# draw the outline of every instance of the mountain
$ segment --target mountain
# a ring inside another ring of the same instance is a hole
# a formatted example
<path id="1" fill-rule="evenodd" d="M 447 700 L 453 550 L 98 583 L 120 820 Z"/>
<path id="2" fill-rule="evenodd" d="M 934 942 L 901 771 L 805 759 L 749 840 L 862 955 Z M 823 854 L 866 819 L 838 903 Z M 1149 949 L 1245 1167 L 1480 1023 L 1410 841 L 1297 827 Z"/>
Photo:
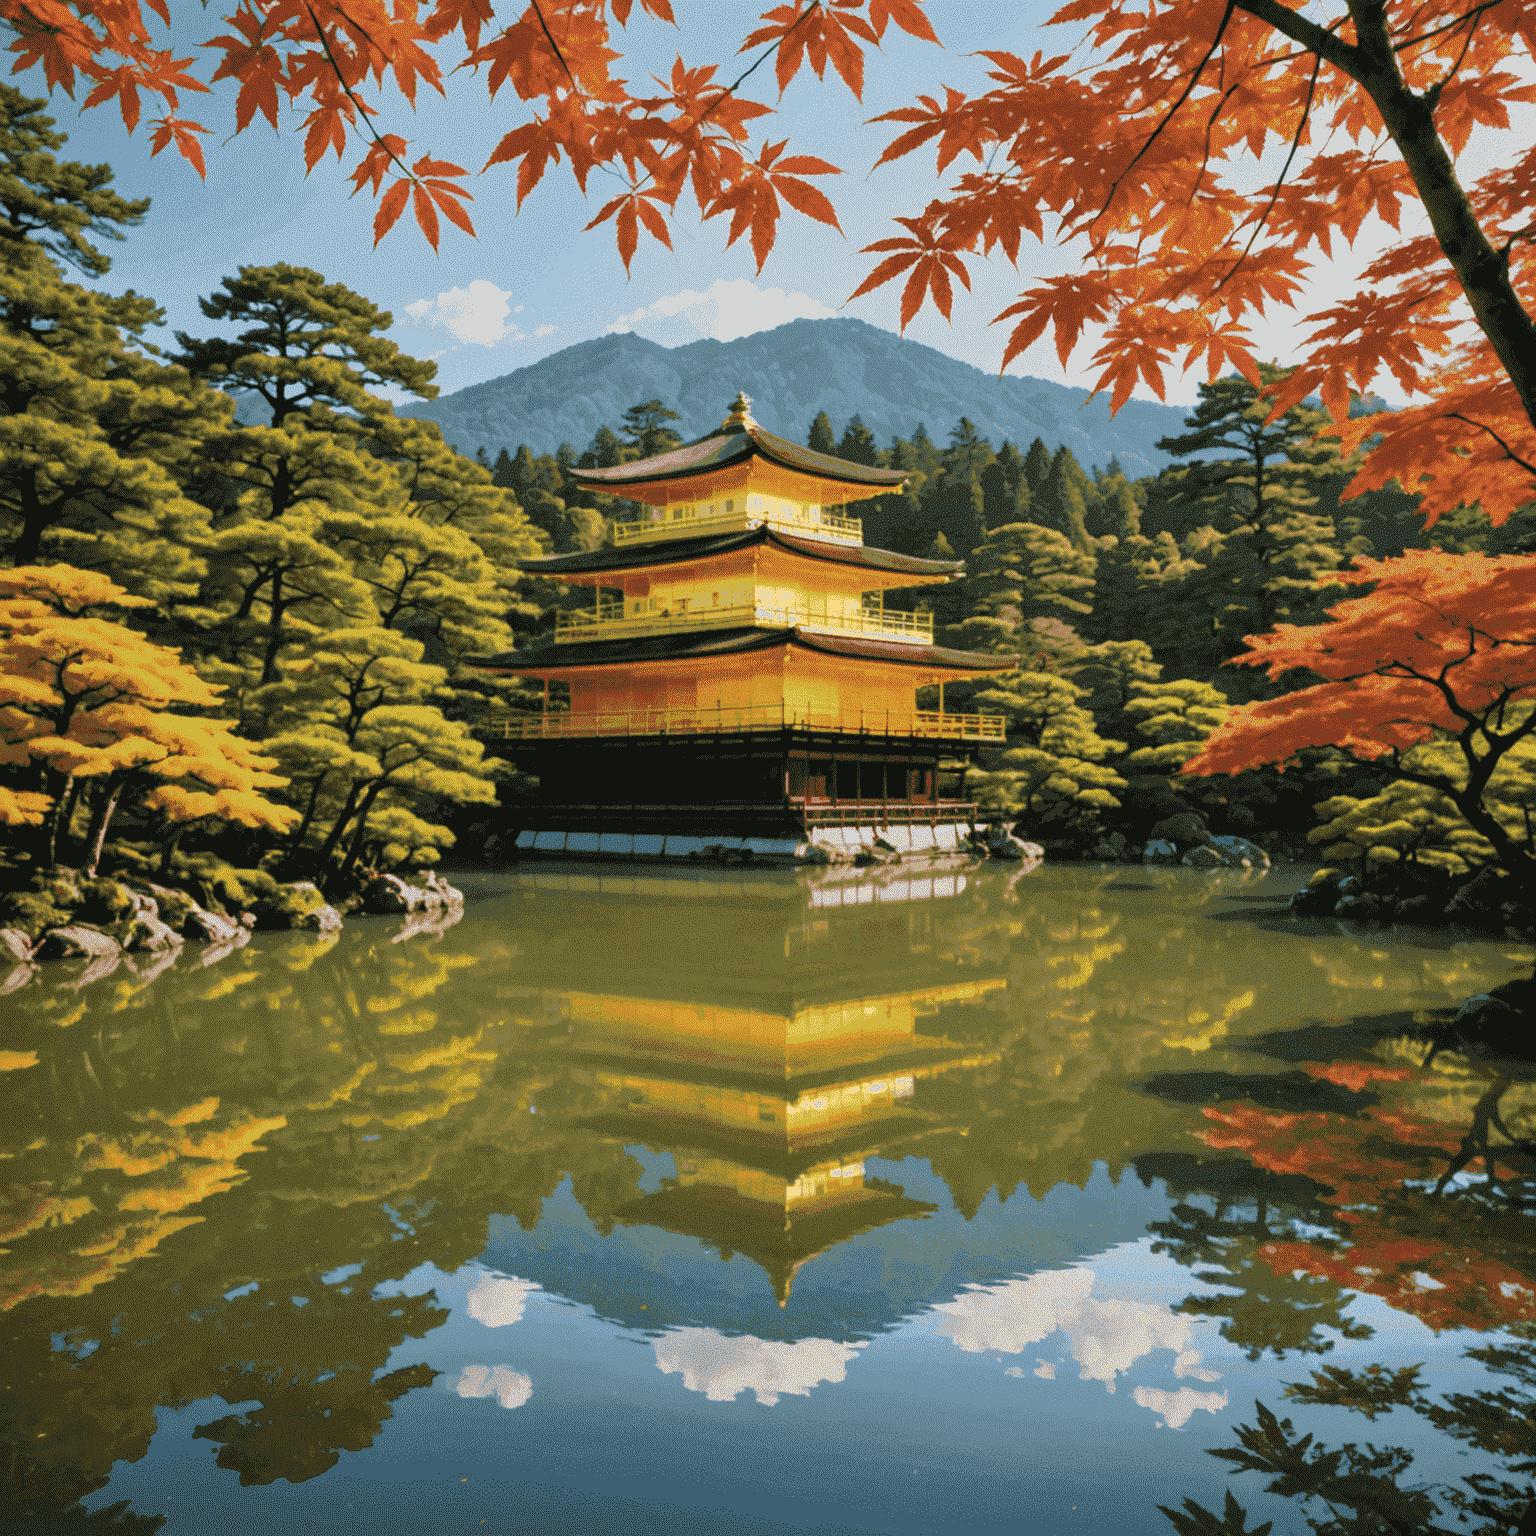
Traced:
<path id="1" fill-rule="evenodd" d="M 676 427 L 687 441 L 717 427 L 738 390 L 752 397 L 754 416 L 766 429 L 803 443 L 816 414 L 825 409 L 837 437 L 856 413 L 884 448 L 896 435 L 909 439 L 921 423 L 941 449 L 962 415 L 996 446 L 1009 438 L 1023 451 L 1037 435 L 1052 449 L 1065 443 L 1085 468 L 1117 458 L 1130 477 L 1155 472 L 1171 460 L 1154 446 L 1158 438 L 1182 432 L 1186 409 L 1132 400 L 1111 420 L 1105 396 L 1090 400 L 1088 391 L 1030 378 L 998 377 L 853 318 L 802 319 L 726 343 L 709 339 L 670 349 L 630 333 L 608 335 L 564 349 L 520 370 L 437 399 L 400 408 L 399 415 L 434 419 L 461 453 L 513 451 L 522 443 L 541 453 L 567 442 L 583 451 L 601 425 L 617 428 L 627 408 L 656 397 L 681 414 Z"/>

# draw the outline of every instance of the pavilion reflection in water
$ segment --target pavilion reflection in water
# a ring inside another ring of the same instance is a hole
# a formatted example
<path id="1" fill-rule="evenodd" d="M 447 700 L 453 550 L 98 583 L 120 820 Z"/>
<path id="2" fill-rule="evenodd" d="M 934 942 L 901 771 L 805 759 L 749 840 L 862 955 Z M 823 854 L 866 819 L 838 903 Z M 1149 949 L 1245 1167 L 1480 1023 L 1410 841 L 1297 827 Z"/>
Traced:
<path id="1" fill-rule="evenodd" d="M 697 956 L 680 971 L 667 933 L 650 921 L 642 942 L 595 945 L 590 989 L 541 989 L 536 1004 L 544 1022 L 565 1021 L 562 1053 L 612 1108 L 587 1123 L 594 1131 L 672 1154 L 677 1175 L 613 1213 L 617 1221 L 695 1237 L 725 1255 L 741 1253 L 764 1269 L 782 1308 L 799 1267 L 839 1243 L 903 1219 L 922 1218 L 938 1208 L 867 1172 L 869 1158 L 915 1150 L 930 1136 L 962 1133 L 955 1117 L 924 1104 L 923 1083 L 943 1073 L 997 1062 L 1002 1051 L 1004 970 L 935 955 L 933 900 L 965 891 L 964 874 L 877 882 L 830 879 L 792 894 L 803 921 L 755 912 L 732 945 Z M 672 922 L 685 929 L 691 901 L 737 900 L 750 909 L 786 889 L 651 879 L 529 875 L 527 879 L 579 897 L 584 881 L 607 920 L 623 925 L 614 903 L 630 893 L 652 904 L 661 886 L 670 887 Z M 891 990 L 865 991 L 875 970 L 891 982 Z M 584 927 L 602 926 L 596 910 Z"/>

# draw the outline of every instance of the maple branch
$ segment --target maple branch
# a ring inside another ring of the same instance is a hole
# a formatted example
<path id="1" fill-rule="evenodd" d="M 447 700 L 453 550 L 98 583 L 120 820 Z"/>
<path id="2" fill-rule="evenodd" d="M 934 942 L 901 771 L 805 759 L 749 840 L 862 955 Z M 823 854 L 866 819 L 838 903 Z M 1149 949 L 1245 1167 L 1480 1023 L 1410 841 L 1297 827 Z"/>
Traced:
<path id="1" fill-rule="evenodd" d="M 697 127 L 701 129 L 711 116 L 762 63 L 781 46 L 782 38 L 779 43 L 770 44 L 747 69 L 712 101 L 698 119 Z M 820 8 L 822 0 L 813 0 L 786 32 L 783 37 L 789 37 L 815 10 Z M 639 181 L 629 184 L 633 193 L 637 193 L 656 174 L 653 167 Z"/>
<path id="2" fill-rule="evenodd" d="M 545 37 L 572 86 L 574 92 L 580 97 L 581 91 L 558 45 L 555 41 L 545 20 L 538 0 L 531 0 L 531 4 Z"/>
<path id="3" fill-rule="evenodd" d="M 1456 75 L 1465 59 L 1485 6 L 1480 6 L 1467 16 L 1470 21 L 1462 47 L 1455 61 L 1450 67 L 1424 94 L 1423 99 L 1431 114 L 1435 111 L 1445 87 Z"/>
<path id="4" fill-rule="evenodd" d="M 1505 458 L 1517 464 L 1536 478 L 1536 466 L 1517 455 L 1497 432 L 1485 424 L 1474 420 L 1458 412 L 1446 412 L 1447 419 L 1457 419 L 1491 436 L 1504 452 Z"/>
<path id="5" fill-rule="evenodd" d="M 1329 27 L 1319 26 L 1275 0 L 1236 0 L 1237 8 L 1272 27 L 1359 82 L 1358 65 L 1359 48 L 1341 42 Z"/>
<path id="6" fill-rule="evenodd" d="M 1211 298 L 1215 297 L 1237 271 L 1249 254 L 1272 213 L 1307 124 L 1322 63 L 1321 56 L 1314 56 L 1314 63 L 1301 116 L 1286 159 L 1277 178 L 1273 192 L 1244 249 L 1237 260 L 1212 291 Z"/>
<path id="7" fill-rule="evenodd" d="M 364 126 L 375 142 L 399 168 L 403 177 L 414 184 L 416 179 L 390 148 L 371 123 L 369 109 L 355 95 L 347 83 L 333 52 L 328 38 L 307 0 L 303 0 L 304 8 L 315 28 L 319 41 L 341 89 L 360 117 Z"/>
<path id="8" fill-rule="evenodd" d="M 1403 52 L 1419 43 L 1424 42 L 1446 33 L 1452 32 L 1469 20 L 1475 24 L 1483 12 L 1497 8 L 1505 0 L 1483 0 L 1470 11 L 1428 31 L 1394 45 L 1397 52 Z"/>
<path id="9" fill-rule="evenodd" d="M 1103 205 L 1088 225 L 1089 230 L 1106 213 L 1124 179 L 1150 149 L 1193 91 L 1210 60 L 1220 45 L 1239 1 L 1228 0 L 1215 37 L 1193 72 L 1183 91 L 1124 170 L 1113 182 Z"/>

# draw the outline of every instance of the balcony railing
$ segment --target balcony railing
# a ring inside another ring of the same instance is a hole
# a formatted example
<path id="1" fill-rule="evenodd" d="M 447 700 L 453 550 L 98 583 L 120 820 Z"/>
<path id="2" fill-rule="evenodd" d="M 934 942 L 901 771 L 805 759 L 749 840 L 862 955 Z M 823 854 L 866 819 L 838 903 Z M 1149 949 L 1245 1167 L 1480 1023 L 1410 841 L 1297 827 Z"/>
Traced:
<path id="1" fill-rule="evenodd" d="M 673 607 L 660 611 L 627 614 L 624 603 L 614 601 L 592 609 L 563 611 L 556 614 L 555 639 L 557 643 L 577 643 L 637 637 L 662 632 L 741 627 L 796 627 L 815 632 L 845 634 L 925 645 L 933 643 L 933 615 L 925 612 L 876 611 L 838 612 L 806 606 L 778 607 L 757 602 L 717 607 Z"/>
<path id="2" fill-rule="evenodd" d="M 651 508 L 650 514 L 636 521 L 616 523 L 614 533 L 616 547 L 748 530 L 766 524 L 797 536 L 854 546 L 863 544 L 861 519 L 843 517 L 824 510 L 815 512 L 804 510 L 739 511 L 701 515 L 692 508 Z"/>
<path id="3" fill-rule="evenodd" d="M 792 729 L 931 739 L 1002 742 L 1006 723 L 1003 716 L 910 711 L 799 709 L 781 705 L 660 708 L 622 712 L 512 714 L 476 727 L 475 734 L 485 740 L 522 740 L 671 735 L 683 736 Z"/>

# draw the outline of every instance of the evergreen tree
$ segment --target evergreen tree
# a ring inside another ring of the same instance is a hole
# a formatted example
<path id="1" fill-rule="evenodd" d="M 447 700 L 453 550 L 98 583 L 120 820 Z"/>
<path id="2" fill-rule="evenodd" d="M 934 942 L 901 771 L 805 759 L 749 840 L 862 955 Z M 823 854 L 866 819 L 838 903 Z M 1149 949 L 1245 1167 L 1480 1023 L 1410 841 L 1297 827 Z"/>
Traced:
<path id="1" fill-rule="evenodd" d="M 498 488 L 515 490 L 513 462 L 505 447 L 499 450 L 491 472 L 492 484 Z"/>
<path id="2" fill-rule="evenodd" d="M 818 412 L 811 425 L 808 436 L 807 445 L 811 450 L 832 456 L 837 450 L 830 420 L 825 410 Z"/>
<path id="3" fill-rule="evenodd" d="M 64 280 L 61 261 L 100 278 L 111 262 L 91 239 L 122 239 L 121 231 L 141 223 L 149 202 L 125 200 L 111 190 L 110 168 L 56 161 L 51 152 L 66 143 L 38 101 L 0 84 L 0 539 L 0 558 L 19 565 L 54 559 L 105 572 L 164 609 L 195 594 L 208 511 L 186 494 L 202 439 L 229 419 L 230 406 L 220 395 L 136 350 L 146 329 L 164 317 L 151 302 L 133 293 L 110 298 Z"/>
<path id="4" fill-rule="evenodd" d="M 680 419 L 679 413 L 668 408 L 657 398 L 632 406 L 625 414 L 621 429 L 624 433 L 635 458 L 644 459 L 669 451 L 681 445 L 682 439 L 676 431 L 664 424 L 668 421 Z"/>
<path id="5" fill-rule="evenodd" d="M 978 435 L 974 425 L 968 418 L 963 418 L 952 431 L 950 446 L 941 457 L 938 476 L 928 484 L 921 497 L 926 522 L 945 535 L 946 542 L 963 557 L 987 534 L 981 476 L 995 458 L 990 444 Z"/>
<path id="6" fill-rule="evenodd" d="M 1052 462 L 1052 456 L 1041 438 L 1037 437 L 1031 444 L 1025 456 L 1024 465 L 1024 479 L 1032 498 L 1038 496 L 1044 484 Z"/>
<path id="7" fill-rule="evenodd" d="M 1094 548 L 1086 527 L 1087 506 L 1092 485 L 1069 448 L 1063 445 L 1055 453 L 1038 491 L 1032 488 L 1030 506 L 1032 520 L 1063 534 L 1080 550 L 1087 552 Z"/>
<path id="8" fill-rule="evenodd" d="M 1094 581 L 1093 562 L 1061 535 L 1032 523 L 1018 523 L 994 530 L 970 552 L 964 585 L 965 618 L 946 635 L 950 643 L 965 649 L 1004 653 L 1038 650 L 1034 620 L 1050 620 L 1069 627 L 1091 613 Z"/>
<path id="9" fill-rule="evenodd" d="M 838 457 L 853 463 L 869 467 L 879 467 L 883 462 L 873 435 L 864 424 L 857 413 L 849 422 L 835 451 Z"/>
<path id="10" fill-rule="evenodd" d="M 1221 538 L 1207 541 L 1199 557 L 1210 576 L 1180 597 L 1183 608 L 1207 610 L 1228 656 L 1239 654 L 1243 635 L 1269 631 L 1279 620 L 1295 621 L 1316 609 L 1318 577 L 1341 564 L 1332 520 L 1315 512 L 1319 489 L 1342 465 L 1337 443 L 1315 437 L 1330 422 L 1326 412 L 1298 405 L 1266 427 L 1269 404 L 1245 378 L 1233 376 L 1200 385 L 1197 409 L 1185 422 L 1191 431 L 1159 440 L 1158 447 L 1178 457 L 1219 451 L 1223 457 L 1197 460 L 1175 473 L 1175 500 L 1193 509 Z M 1259 372 L 1265 385 L 1284 379 L 1290 370 L 1263 363 Z"/>
<path id="11" fill-rule="evenodd" d="M 983 511 L 986 527 L 990 530 L 1009 524 L 1030 520 L 1030 493 L 1025 473 L 1025 460 L 1011 442 L 1005 441 L 999 450 L 995 460 L 982 471 Z"/>

